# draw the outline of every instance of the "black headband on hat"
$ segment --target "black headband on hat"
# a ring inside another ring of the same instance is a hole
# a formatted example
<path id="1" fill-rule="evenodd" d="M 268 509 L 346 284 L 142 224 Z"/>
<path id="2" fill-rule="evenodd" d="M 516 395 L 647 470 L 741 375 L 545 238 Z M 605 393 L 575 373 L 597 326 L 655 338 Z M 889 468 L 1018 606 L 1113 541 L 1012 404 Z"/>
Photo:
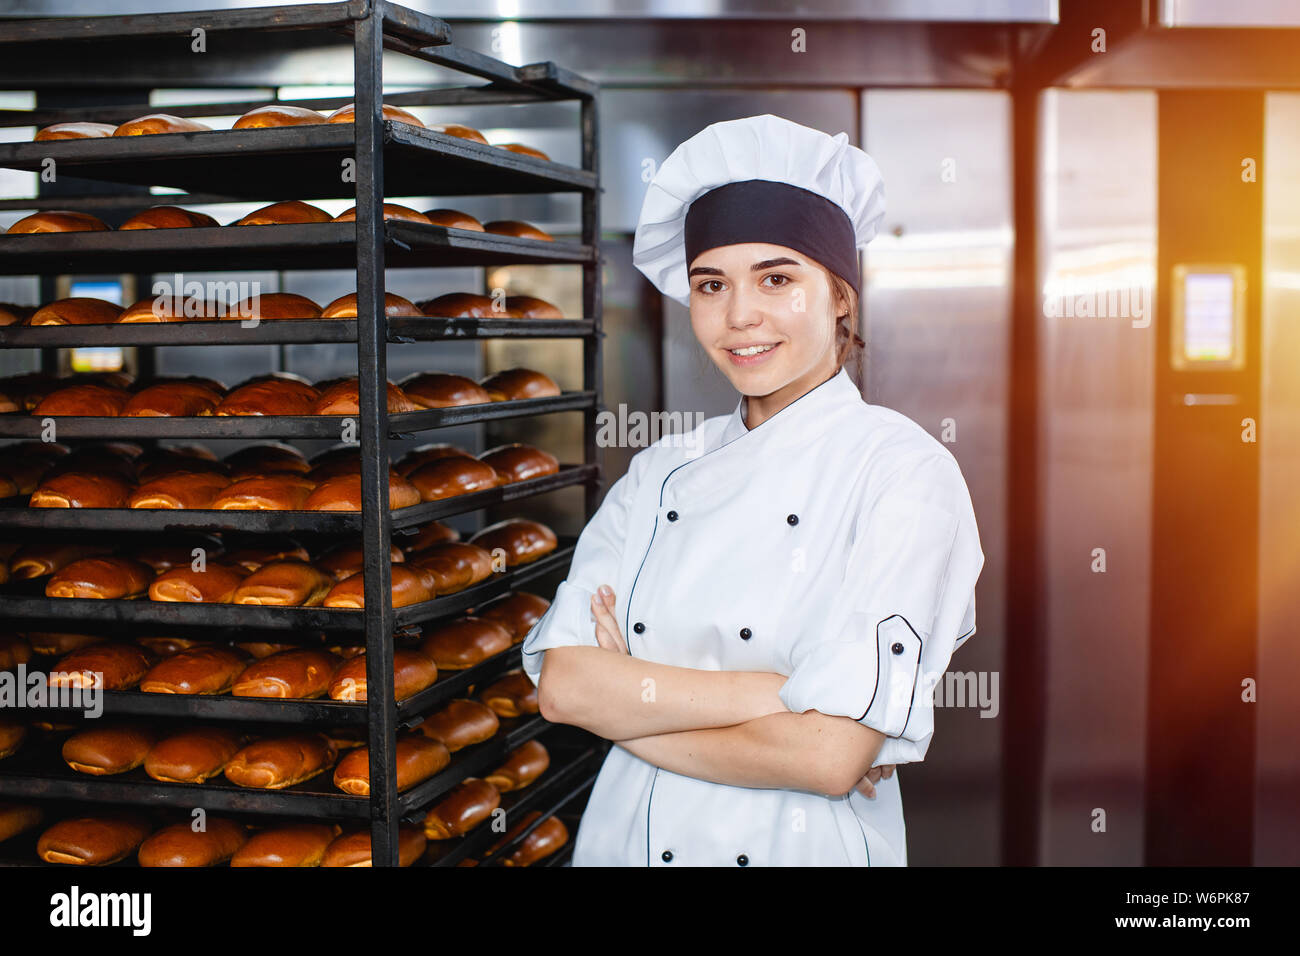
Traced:
<path id="1" fill-rule="evenodd" d="M 854 228 L 847 214 L 839 205 L 815 193 L 787 183 L 764 180 L 747 180 L 729 183 L 711 190 L 692 202 L 685 217 L 684 236 L 687 267 L 701 253 L 716 247 L 744 243 L 767 243 L 784 246 L 804 253 L 846 281 L 860 294 L 859 268 Z"/>

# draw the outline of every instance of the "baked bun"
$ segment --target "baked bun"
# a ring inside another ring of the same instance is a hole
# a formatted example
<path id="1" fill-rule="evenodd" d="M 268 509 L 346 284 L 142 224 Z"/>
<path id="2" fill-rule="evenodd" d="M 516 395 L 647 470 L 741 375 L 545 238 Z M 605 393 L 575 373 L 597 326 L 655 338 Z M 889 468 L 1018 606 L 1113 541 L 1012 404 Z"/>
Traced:
<path id="1" fill-rule="evenodd" d="M 120 306 L 102 299 L 90 297 L 71 297 L 54 301 L 38 309 L 28 321 L 31 326 L 111 324 L 117 322 L 122 310 Z"/>
<path id="2" fill-rule="evenodd" d="M 432 224 L 424 214 L 405 206 L 393 203 L 383 203 L 383 219 L 414 222 L 421 224 Z M 334 222 L 347 222 L 356 220 L 356 207 L 352 206 L 334 218 Z"/>
<path id="3" fill-rule="evenodd" d="M 485 145 L 488 145 L 486 140 L 478 130 L 462 124 L 432 124 L 427 127 L 431 131 L 458 138 L 465 139 Z"/>
<path id="4" fill-rule="evenodd" d="M 255 319 L 259 321 L 278 320 L 309 320 L 321 318 L 321 309 L 319 305 L 307 297 L 292 293 L 264 293 L 259 295 L 252 296 L 227 309 L 221 318 L 225 320 L 240 321 Z"/>
<path id="5" fill-rule="evenodd" d="M 81 212 L 57 210 L 47 210 L 30 215 L 19 220 L 8 228 L 6 235 L 60 233 L 94 231 L 108 231 L 109 227 L 95 216 Z"/>
<path id="6" fill-rule="evenodd" d="M 405 554 L 426 550 L 436 544 L 460 541 L 460 532 L 438 521 L 433 521 L 419 527 L 413 535 L 403 535 L 400 539 L 399 546 Z"/>
<path id="7" fill-rule="evenodd" d="M 331 679 L 340 662 L 339 658 L 325 650 L 309 648 L 300 648 L 273 654 L 249 664 L 233 683 L 232 696 L 289 699 L 314 699 L 324 696 L 331 684 Z"/>
<path id="8" fill-rule="evenodd" d="M 196 832 L 191 822 L 181 822 L 162 828 L 147 838 L 139 847 L 138 860 L 141 867 L 212 867 L 228 861 L 248 840 L 247 829 L 241 824 L 230 819 L 207 816 L 204 821 L 204 829 Z"/>
<path id="9" fill-rule="evenodd" d="M 0 717 L 0 759 L 6 758 L 15 753 L 27 735 L 27 726 L 11 718 Z"/>
<path id="10" fill-rule="evenodd" d="M 335 383 L 322 390 L 310 414 L 323 415 L 359 415 L 359 386 L 357 377 L 351 377 Z M 410 399 L 401 388 L 390 381 L 387 385 L 387 407 L 389 415 L 418 410 L 419 406 Z"/>
<path id="11" fill-rule="evenodd" d="M 473 667 L 510 648 L 514 644 L 512 635 L 502 624 L 472 616 L 463 616 L 452 621 L 426 630 L 424 638 L 418 649 L 433 661 L 441 671 L 462 670 Z"/>
<path id="12" fill-rule="evenodd" d="M 54 141 L 72 139 L 101 138 L 107 138 L 112 136 L 117 127 L 111 124 L 75 121 L 54 124 L 38 131 L 33 141 Z"/>
<path id="13" fill-rule="evenodd" d="M 323 124 L 326 120 L 325 116 L 315 110 L 283 104 L 274 104 L 256 108 L 245 113 L 236 120 L 231 128 L 236 130 Z"/>
<path id="14" fill-rule="evenodd" d="M 255 210 L 238 220 L 232 225 L 259 225 L 317 223 L 328 222 L 333 219 L 328 213 L 316 206 L 297 200 L 291 200 L 273 203 Z"/>
<path id="15" fill-rule="evenodd" d="M 126 505 L 133 509 L 211 509 L 218 494 L 231 484 L 230 478 L 218 473 L 206 472 L 178 472 L 141 484 L 130 496 Z"/>
<path id="16" fill-rule="evenodd" d="M 264 565 L 244 579 L 233 595 L 233 603 L 244 605 L 312 607 L 321 605 L 334 583 L 332 577 L 307 562 L 288 560 L 271 562 Z"/>
<path id="17" fill-rule="evenodd" d="M 121 417 L 193 417 L 210 416 L 222 400 L 222 395 L 201 384 L 186 382 L 172 382 L 150 386 L 136 393 L 126 404 L 120 413 Z"/>
<path id="18" fill-rule="evenodd" d="M 549 753 L 542 743 L 534 739 L 524 743 L 510 753 L 504 763 L 487 775 L 485 779 L 503 793 L 521 789 L 531 784 L 549 767 Z"/>
<path id="19" fill-rule="evenodd" d="M 544 524 L 526 519 L 515 518 L 499 522 L 482 530 L 472 537 L 470 542 L 492 552 L 499 548 L 505 552 L 507 568 L 533 562 L 556 549 L 558 541 L 553 531 Z"/>
<path id="20" fill-rule="evenodd" d="M 241 566 L 251 572 L 275 561 L 292 560 L 306 562 L 310 560 L 309 554 L 303 546 L 291 538 L 260 535 L 256 538 L 256 544 L 227 551 L 221 556 L 222 563 Z"/>
<path id="21" fill-rule="evenodd" d="M 333 548 L 319 557 L 314 562 L 317 567 L 333 576 L 337 582 L 364 570 L 364 550 L 362 544 L 345 544 Z M 393 543 L 390 547 L 390 561 L 401 564 L 405 559 L 405 554 Z"/>
<path id="22" fill-rule="evenodd" d="M 201 122 L 168 114 L 157 113 L 143 116 L 118 126 L 113 134 L 115 136 L 127 136 L 161 134 L 185 132 L 211 131 L 211 127 Z"/>
<path id="23" fill-rule="evenodd" d="M 0 802 L 0 843 L 39 824 L 45 816 L 40 806 L 33 804 L 24 804 L 8 802 Z"/>
<path id="24" fill-rule="evenodd" d="M 320 317 L 324 319 L 354 319 L 358 317 L 357 294 L 353 292 L 335 299 L 324 308 Z M 384 293 L 385 316 L 389 318 L 406 317 L 422 317 L 423 313 L 414 303 L 407 299 L 391 293 Z"/>
<path id="25" fill-rule="evenodd" d="M 420 446 L 404 455 L 394 467 L 400 474 L 409 477 L 410 473 L 427 463 L 448 457 L 458 457 L 472 460 L 473 455 L 463 449 L 448 443 L 431 443 Z"/>
<path id="26" fill-rule="evenodd" d="M 494 310 L 493 299 L 488 296 L 470 293 L 451 293 L 417 303 L 426 317 L 441 318 L 468 318 L 485 319 L 509 317 L 504 310 Z"/>
<path id="27" fill-rule="evenodd" d="M 124 390 L 96 384 L 82 384 L 63 388 L 49 394 L 32 410 L 31 414 L 38 417 L 53 416 L 72 416 L 117 417 L 130 398 L 130 394 Z"/>
<path id="28" fill-rule="evenodd" d="M 478 698 L 502 718 L 513 718 L 539 713 L 539 706 L 537 688 L 529 677 L 521 670 L 516 669 L 508 672 L 492 682 L 479 693 Z"/>
<path id="29" fill-rule="evenodd" d="M 217 493 L 210 506 L 214 510 L 282 510 L 299 511 L 304 510 L 307 499 L 315 488 L 315 483 L 303 476 L 284 473 L 265 477 L 249 478 L 234 482 Z"/>
<path id="30" fill-rule="evenodd" d="M 428 716 L 417 728 L 425 736 L 442 743 L 452 753 L 491 738 L 499 728 L 499 718 L 491 709 L 476 701 L 465 699 L 453 699 L 442 709 Z"/>
<path id="31" fill-rule="evenodd" d="M 140 724 L 126 723 L 98 727 L 99 721 L 94 721 L 64 741 L 61 750 L 62 758 L 73 770 L 90 775 L 109 775 L 127 772 L 142 765 L 148 752 L 157 740 L 157 732 Z"/>
<path id="32" fill-rule="evenodd" d="M 424 833 L 428 839 L 443 840 L 462 836 L 489 818 L 500 804 L 500 792 L 490 783 L 480 778 L 470 777 L 457 784 L 436 804 L 428 812 L 423 822 Z"/>
<path id="33" fill-rule="evenodd" d="M 364 829 L 340 835 L 327 847 L 321 867 L 372 867 L 371 833 Z M 400 825 L 398 831 L 398 847 L 399 867 L 413 866 L 423 855 L 427 846 L 426 836 L 419 827 Z"/>
<path id="34" fill-rule="evenodd" d="M 341 475 L 326 480 L 318 485 L 303 505 L 303 510 L 361 512 L 362 492 L 361 475 Z M 389 478 L 389 508 L 395 510 L 412 506 L 421 502 L 421 494 L 412 483 L 390 469 Z"/>
<path id="35" fill-rule="evenodd" d="M 516 220 L 496 220 L 483 223 L 484 232 L 502 235 L 550 242 L 554 239 L 549 233 L 527 222 Z"/>
<path id="36" fill-rule="evenodd" d="M 423 501 L 433 501 L 497 487 L 503 482 L 491 465 L 476 459 L 446 457 L 422 466 L 411 473 L 409 479 Z"/>
<path id="37" fill-rule="evenodd" d="M 105 642 L 88 645 L 61 658 L 49 671 L 49 687 L 87 688 L 96 687 L 105 690 L 123 690 L 135 687 L 148 671 L 151 663 L 148 653 L 142 648 L 134 644 L 111 642 Z"/>
<path id="38" fill-rule="evenodd" d="M 0 636 L 0 671 L 12 671 L 20 664 L 25 664 L 30 661 L 33 653 L 32 649 L 28 642 L 18 635 L 7 634 Z"/>
<path id="39" fill-rule="evenodd" d="M 520 295 L 507 297 L 505 302 L 507 310 L 525 319 L 552 320 L 564 319 L 564 316 L 560 309 L 551 303 L 537 297 Z"/>
<path id="40" fill-rule="evenodd" d="M 334 766 L 338 751 L 328 737 L 319 733 L 301 733 L 259 740 L 245 746 L 225 765 L 224 776 L 238 786 L 259 789 L 283 789 L 306 781 Z"/>
<path id="41" fill-rule="evenodd" d="M 423 569 L 402 564 L 393 564 L 390 571 L 391 603 L 394 608 L 403 607 L 433 599 L 436 595 L 432 575 Z M 362 573 L 357 573 L 336 583 L 325 597 L 324 607 L 355 610 L 364 608 L 364 578 Z"/>
<path id="42" fill-rule="evenodd" d="M 190 567 L 195 558 L 195 549 L 203 550 L 205 556 L 220 554 L 221 545 L 218 539 L 210 535 L 164 532 L 164 538 L 133 545 L 124 554 L 148 565 L 156 575 L 182 567 Z"/>
<path id="43" fill-rule="evenodd" d="M 232 604 L 235 598 L 235 593 L 249 572 L 239 565 L 231 566 L 210 561 L 205 563 L 203 571 L 196 571 L 189 565 L 165 571 L 153 580 L 149 587 L 149 600 L 188 604 Z"/>
<path id="44" fill-rule="evenodd" d="M 439 408 L 489 403 L 491 399 L 485 389 L 468 377 L 449 373 L 428 372 L 409 375 L 399 383 L 411 401 L 423 408 Z"/>
<path id="45" fill-rule="evenodd" d="M 79 634 L 55 632 L 27 632 L 25 636 L 36 654 L 59 657 L 93 644 L 106 642 L 107 638 L 102 635 Z"/>
<path id="46" fill-rule="evenodd" d="M 550 601 L 528 592 L 516 591 L 492 600 L 473 611 L 475 616 L 501 624 L 511 633 L 515 643 L 521 643 L 533 626 L 537 623 L 550 607 Z"/>
<path id="47" fill-rule="evenodd" d="M 242 746 L 243 739 L 238 733 L 223 727 L 206 726 L 171 735 L 158 742 L 149 752 L 144 763 L 145 772 L 152 778 L 164 782 L 201 783 L 221 773 Z"/>
<path id="48" fill-rule="evenodd" d="M 140 636 L 133 640 L 156 658 L 163 658 L 172 656 L 184 650 L 195 649 L 201 647 L 210 646 L 210 642 L 168 635 L 169 636 Z"/>
<path id="49" fill-rule="evenodd" d="M 397 106 L 382 105 L 381 110 L 383 120 L 406 123 L 414 126 L 425 127 L 424 123 L 413 114 Z M 327 118 L 327 123 L 353 123 L 355 119 L 355 104 L 349 104 L 331 113 Z"/>
<path id="50" fill-rule="evenodd" d="M 547 475 L 557 474 L 559 470 L 559 463 L 556 457 L 547 452 L 532 446 L 520 443 L 512 443 L 491 449 L 481 454 L 479 460 L 491 466 L 500 476 L 503 484 L 529 480 Z"/>
<path id="51" fill-rule="evenodd" d="M 19 305 L 14 303 L 2 302 L 0 306 L 0 327 L 4 327 L 28 324 L 29 317 L 35 312 L 35 307 Z M 22 408 L 21 403 L 18 408 Z"/>
<path id="52" fill-rule="evenodd" d="M 396 786 L 399 793 L 426 780 L 445 767 L 450 761 L 450 753 L 443 744 L 418 733 L 404 733 L 397 736 L 395 748 Z M 369 749 L 364 746 L 352 750 L 340 760 L 334 773 L 333 782 L 340 790 L 355 796 L 370 796 Z"/>
<path id="53" fill-rule="evenodd" d="M 157 323 L 191 321 L 209 321 L 223 318 L 234 307 L 215 300 L 204 300 L 180 296 L 152 296 L 137 301 L 122 311 L 116 320 L 119 324 Z"/>
<path id="54" fill-rule="evenodd" d="M 203 646 L 180 651 L 154 665 L 141 681 L 139 689 L 143 692 L 188 695 L 213 695 L 227 692 L 247 663 L 246 655 L 232 648 L 217 646 Z"/>
<path id="55" fill-rule="evenodd" d="M 42 833 L 37 844 L 37 853 L 42 860 L 48 863 L 103 866 L 118 862 L 131 854 L 149 834 L 151 828 L 144 816 L 129 812 L 64 819 L 54 824 Z"/>
<path id="56" fill-rule="evenodd" d="M 436 681 L 438 673 L 437 667 L 431 659 L 419 651 L 396 647 L 393 651 L 395 700 L 400 701 L 428 688 Z M 367 700 L 367 660 L 364 651 L 341 664 L 334 673 L 329 686 L 330 699 L 351 702 L 363 702 Z"/>
<path id="57" fill-rule="evenodd" d="M 220 224 L 212 216 L 171 205 L 158 205 L 145 210 L 131 217 L 118 227 L 119 231 L 126 230 L 169 228 L 216 227 Z"/>
<path id="58" fill-rule="evenodd" d="M 46 584 L 45 593 L 48 598 L 134 599 L 145 594 L 154 576 L 151 568 L 141 562 L 129 558 L 109 556 L 86 558 L 73 562 L 54 574 Z"/>
<path id="59" fill-rule="evenodd" d="M 417 552 L 407 552 L 407 563 L 431 572 L 433 584 L 438 595 L 452 593 L 473 586 L 490 577 L 493 572 L 493 562 L 491 553 L 476 544 L 456 541 L 448 541 L 436 544 Z"/>
<path id="60" fill-rule="evenodd" d="M 230 867 L 313 867 L 321 865 L 328 847 L 340 830 L 337 825 L 304 823 L 268 829 L 255 834 L 231 857 Z"/>
<path id="61" fill-rule="evenodd" d="M 65 472 L 54 476 L 42 482 L 33 492 L 29 500 L 29 506 L 39 508 L 118 508 L 125 507 L 132 492 L 132 485 L 117 475 L 110 473 Z"/>
<path id="62" fill-rule="evenodd" d="M 543 373 L 525 368 L 517 367 L 500 371 L 484 378 L 480 383 L 489 394 L 493 401 L 520 400 L 547 397 L 555 397 L 561 395 L 560 387 L 548 376 Z"/>
<path id="63" fill-rule="evenodd" d="M 567 828 L 557 816 L 547 818 L 522 840 L 517 847 L 500 861 L 504 867 L 527 867 L 560 850 L 569 839 Z M 494 852 L 510 843 L 521 833 L 542 816 L 539 810 L 528 811 L 496 844 L 490 848 L 489 853 Z"/>
<path id="64" fill-rule="evenodd" d="M 198 445 L 181 445 L 166 447 L 160 447 L 143 456 L 136 464 L 136 476 L 141 482 L 183 473 L 229 475 L 229 469 L 206 447 Z"/>
<path id="65" fill-rule="evenodd" d="M 519 143 L 503 143 L 501 144 L 492 144 L 498 148 L 504 149 L 518 154 L 549 161 L 550 157 L 541 150 Z"/>
<path id="66" fill-rule="evenodd" d="M 260 443 L 242 448 L 224 457 L 223 462 L 229 469 L 232 478 L 236 480 L 252 477 L 262 477 L 277 473 L 289 473 L 305 475 L 310 471 L 311 465 L 303 453 L 295 447 L 281 443 Z"/>
<path id="67" fill-rule="evenodd" d="M 220 416 L 251 415 L 310 415 L 320 396 L 319 392 L 311 386 L 293 379 L 276 377 L 245 384 L 232 390 L 214 410 L 214 414 Z"/>
<path id="68" fill-rule="evenodd" d="M 458 210 L 442 208 L 427 210 L 424 214 L 431 223 L 446 228 L 454 228 L 479 232 L 485 231 L 482 223 L 476 218 Z"/>

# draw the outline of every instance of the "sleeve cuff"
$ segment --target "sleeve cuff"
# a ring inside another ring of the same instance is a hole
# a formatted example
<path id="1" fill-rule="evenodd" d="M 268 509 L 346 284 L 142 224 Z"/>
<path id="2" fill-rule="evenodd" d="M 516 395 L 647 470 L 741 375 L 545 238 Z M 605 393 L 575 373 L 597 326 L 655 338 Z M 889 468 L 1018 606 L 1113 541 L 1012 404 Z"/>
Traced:
<path id="1" fill-rule="evenodd" d="M 564 580 L 559 585 L 551 606 L 526 635 L 522 645 L 522 668 L 536 686 L 539 682 L 544 652 L 552 648 L 564 646 L 598 646 L 590 609 L 591 593 Z"/>

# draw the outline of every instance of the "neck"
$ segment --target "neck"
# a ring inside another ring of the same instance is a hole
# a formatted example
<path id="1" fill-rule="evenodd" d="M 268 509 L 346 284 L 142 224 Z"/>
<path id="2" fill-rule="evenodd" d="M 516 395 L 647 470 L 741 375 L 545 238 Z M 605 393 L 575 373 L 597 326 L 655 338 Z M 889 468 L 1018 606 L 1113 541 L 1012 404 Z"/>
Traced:
<path id="1" fill-rule="evenodd" d="M 835 376 L 839 371 L 832 363 L 816 366 L 807 373 L 770 394 L 759 396 L 747 396 L 745 402 L 744 419 L 747 428 L 752 430 L 813 389 Z"/>

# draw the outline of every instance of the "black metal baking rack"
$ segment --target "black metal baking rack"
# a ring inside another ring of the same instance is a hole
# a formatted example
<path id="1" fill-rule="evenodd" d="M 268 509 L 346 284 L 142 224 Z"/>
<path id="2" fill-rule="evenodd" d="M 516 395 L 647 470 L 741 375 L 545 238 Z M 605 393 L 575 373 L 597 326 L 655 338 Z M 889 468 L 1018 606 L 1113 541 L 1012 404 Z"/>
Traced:
<path id="1" fill-rule="evenodd" d="M 77 775 L 47 750 L 24 750 L 0 763 L 0 797 L 220 810 L 289 817 L 370 820 L 375 865 L 397 865 L 397 824 L 415 820 L 463 777 L 486 772 L 528 738 L 565 733 L 569 744 L 538 783 L 503 800 L 503 806 L 563 813 L 571 832 L 606 745 L 590 734 L 548 724 L 539 715 L 504 721 L 494 738 L 456 754 L 447 769 L 405 792 L 395 789 L 395 733 L 520 662 L 517 646 L 468 671 L 444 673 L 432 687 L 398 704 L 393 697 L 393 648 L 423 623 L 460 612 L 568 565 L 575 541 L 563 537 L 556 552 L 461 592 L 394 610 L 388 559 L 390 536 L 426 521 L 576 485 L 585 486 L 584 517 L 594 513 L 601 477 L 595 425 L 602 395 L 596 85 L 548 62 L 516 67 L 455 45 L 446 22 L 381 0 L 188 13 L 10 21 L 0 24 L 0 54 L 84 58 L 93 73 L 128 78 L 146 49 L 166 58 L 199 27 L 265 48 L 305 30 L 344 36 L 353 49 L 355 124 L 0 145 L 0 168 L 35 171 L 52 158 L 62 174 L 123 186 L 170 186 L 188 193 L 137 199 L 176 203 L 259 200 L 348 198 L 356 201 L 356 222 L 0 237 L 0 275 L 355 267 L 359 319 L 336 321 L 207 322 L 0 329 L 0 349 L 40 349 L 43 364 L 65 347 L 356 343 L 358 359 L 363 508 L 359 514 L 285 512 L 229 513 L 116 509 L 52 510 L 0 506 L 0 528 L 116 532 L 190 529 L 361 534 L 365 553 L 364 611 L 56 599 L 17 587 L 0 596 L 6 619 L 79 623 L 80 629 L 155 624 L 187 629 L 273 629 L 286 643 L 305 642 L 304 630 L 361 633 L 367 649 L 367 703 L 157 695 L 122 690 L 105 693 L 105 715 L 364 728 L 371 755 L 369 799 L 334 791 L 327 775 L 282 791 L 249 790 L 218 782 L 195 785 L 159 783 L 137 771 L 110 778 Z M 578 410 L 584 415 L 584 460 L 545 478 L 392 512 L 387 506 L 388 442 L 445 426 Z M 393 343 L 523 337 L 580 339 L 583 344 L 583 388 L 557 397 L 389 415 L 386 409 L 386 347 Z M 583 318 L 570 320 L 384 319 L 385 268 L 575 263 L 582 268 Z M 382 118 L 380 105 L 525 104 L 576 100 L 581 132 L 581 167 L 569 167 Z M 568 192 L 581 198 L 581 239 L 546 242 L 381 219 L 383 199 L 432 193 L 442 195 Z M 60 417 L 58 438 L 337 438 L 339 416 L 144 419 Z M 484 82 L 383 96 L 382 53 L 389 49 Z M 0 110 L 0 126 L 46 125 L 66 119 L 119 122 L 156 109 L 143 104 L 68 110 Z M 424 863 L 446 866 L 485 852 L 497 834 L 472 835 L 427 853 Z M 42 196 L 32 201 L 4 200 L 5 208 L 103 208 L 117 197 Z M 0 437 L 34 438 L 41 422 L 31 415 L 0 415 Z M 177 116 L 231 115 L 267 102 L 166 107 Z M 337 170 L 343 159 L 355 159 L 355 183 L 344 183 Z M 215 58 L 196 57 L 191 70 L 211 69 Z M 545 863 L 563 863 L 573 841 Z M 304 99 L 304 106 L 342 105 Z M 483 861 L 500 861 L 509 847 Z"/>

